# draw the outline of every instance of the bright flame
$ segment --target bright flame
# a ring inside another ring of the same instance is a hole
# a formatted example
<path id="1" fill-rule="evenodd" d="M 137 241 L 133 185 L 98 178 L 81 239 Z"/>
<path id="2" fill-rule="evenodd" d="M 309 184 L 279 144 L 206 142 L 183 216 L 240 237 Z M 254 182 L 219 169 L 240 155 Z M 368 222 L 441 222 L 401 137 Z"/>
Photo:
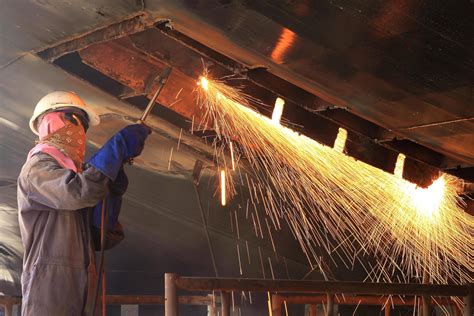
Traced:
<path id="1" fill-rule="evenodd" d="M 406 157 L 404 154 L 400 153 L 399 154 L 397 157 L 397 159 L 394 171 L 394 175 L 401 179 L 403 178 L 403 175 L 404 165 Z"/>
<path id="2" fill-rule="evenodd" d="M 284 100 L 278 97 L 275 102 L 275 104 L 272 115 L 272 121 L 275 123 L 279 124 L 281 119 L 285 102 Z"/>
<path id="3" fill-rule="evenodd" d="M 345 146 L 347 138 L 347 130 L 346 130 L 343 128 L 339 128 L 337 136 L 333 147 L 334 149 L 335 150 L 341 153 L 343 153 Z"/>
<path id="4" fill-rule="evenodd" d="M 220 174 L 221 200 L 221 205 L 224 206 L 226 205 L 226 175 L 225 170 L 221 170 Z"/>
<path id="5" fill-rule="evenodd" d="M 428 188 L 412 187 L 410 191 L 412 201 L 419 215 L 422 215 L 427 218 L 434 219 L 439 215 L 440 206 L 444 198 L 445 189 L 446 183 L 444 177 L 440 177 L 431 184 Z"/>
<path id="6" fill-rule="evenodd" d="M 207 78 L 202 76 L 201 78 L 200 76 L 200 82 L 199 80 L 198 85 L 201 85 L 202 88 L 207 91 L 208 89 L 208 83 L 209 83 L 207 79 Z"/>

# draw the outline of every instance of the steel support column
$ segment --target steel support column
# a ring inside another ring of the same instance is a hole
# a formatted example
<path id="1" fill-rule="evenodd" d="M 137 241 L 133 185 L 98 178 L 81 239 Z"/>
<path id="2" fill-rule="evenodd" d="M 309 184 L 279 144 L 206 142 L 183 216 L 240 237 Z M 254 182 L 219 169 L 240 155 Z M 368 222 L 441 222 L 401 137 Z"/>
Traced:
<path id="1" fill-rule="evenodd" d="M 463 309 L 463 316 L 472 316 L 473 314 L 473 291 L 473 285 L 471 285 L 470 293 L 468 295 L 464 296 L 463 301 L 464 304 Z"/>
<path id="2" fill-rule="evenodd" d="M 221 316 L 230 316 L 230 296 L 228 292 L 221 291 Z M 167 314 L 166 316 L 168 316 Z"/>
<path id="3" fill-rule="evenodd" d="M 281 316 L 282 314 L 282 300 L 281 296 L 277 295 L 272 295 L 271 298 L 272 315 L 275 316 Z"/>
<path id="4" fill-rule="evenodd" d="M 422 315 L 425 316 L 429 316 L 430 314 L 430 296 L 426 295 L 422 296 Z M 429 284 L 429 275 L 428 271 L 425 270 L 423 276 L 423 284 Z"/>
<path id="5" fill-rule="evenodd" d="M 328 294 L 327 297 L 327 311 L 326 315 L 328 316 L 332 316 L 334 311 L 334 295 Z"/>
<path id="6" fill-rule="evenodd" d="M 13 314 L 13 305 L 9 304 L 5 305 L 4 306 L 5 316 L 12 316 Z"/>
<path id="7" fill-rule="evenodd" d="M 166 273 L 165 276 L 165 316 L 178 316 L 179 305 L 178 304 L 178 298 L 176 280 L 178 277 L 178 275 L 174 273 Z"/>

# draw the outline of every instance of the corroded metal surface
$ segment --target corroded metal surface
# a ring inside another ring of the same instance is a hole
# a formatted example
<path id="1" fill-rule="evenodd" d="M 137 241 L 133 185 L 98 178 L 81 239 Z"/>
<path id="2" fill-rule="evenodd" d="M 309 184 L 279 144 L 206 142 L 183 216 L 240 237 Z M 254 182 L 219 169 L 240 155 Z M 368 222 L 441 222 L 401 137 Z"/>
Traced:
<path id="1" fill-rule="evenodd" d="M 37 1 L 15 0 L 6 0 L 1 2 L 0 19 L 0 68 L 31 51 L 37 51 L 76 35 L 90 31 L 118 21 L 135 14 L 141 9 L 141 5 L 135 1 L 121 0 L 117 1 L 109 0 L 71 2 L 65 1 Z"/>
<path id="2" fill-rule="evenodd" d="M 401 4 L 393 1 L 383 1 L 376 4 L 357 1 L 324 1 L 312 2 L 300 0 L 289 3 L 285 1 L 237 1 L 223 5 L 218 1 L 191 3 L 184 1 L 169 1 L 166 5 L 150 3 L 149 11 L 165 13 L 172 18 L 175 28 L 190 37 L 249 67 L 265 67 L 274 74 L 318 96 L 332 104 L 349 108 L 352 112 L 389 129 L 397 130 L 401 135 L 467 164 L 474 165 L 474 121 L 466 121 L 464 126 L 456 123 L 413 130 L 402 130 L 408 126 L 472 117 L 474 71 L 472 65 L 474 29 L 470 22 L 474 9 L 472 2 L 464 1 L 455 5 L 450 3 L 405 1 Z"/>
<path id="3" fill-rule="evenodd" d="M 82 61 L 124 85 L 136 94 L 146 94 L 151 81 L 157 73 L 169 65 L 174 69 L 174 76 L 167 84 L 159 100 L 161 104 L 167 106 L 187 119 L 194 122 L 194 126 L 199 126 L 202 112 L 196 110 L 195 94 L 196 80 L 202 73 L 205 66 L 213 76 L 232 76 L 230 65 L 215 59 L 223 57 L 202 49 L 197 51 L 177 39 L 175 33 L 172 37 L 156 29 L 150 29 L 125 38 L 92 45 L 80 51 Z M 310 113 L 302 107 L 288 100 L 285 112 L 285 120 L 302 127 L 300 132 L 332 147 L 340 124 L 345 127 L 349 125 L 350 132 L 347 153 L 357 159 L 389 172 L 393 171 L 397 155 L 386 143 L 381 145 L 376 141 L 384 130 L 376 125 L 356 117 L 345 111 L 326 110 L 324 114 Z M 441 162 L 432 160 L 429 155 L 419 155 L 417 151 L 410 150 L 408 143 L 402 151 L 410 153 L 406 166 L 405 178 L 424 187 L 428 186 L 439 172 L 426 164 L 427 163 L 437 167 L 441 167 Z M 269 94 L 267 102 L 271 104 L 276 96 L 263 85 L 256 84 L 252 78 L 242 77 L 236 81 L 233 77 L 228 83 L 246 85 L 244 92 L 261 99 Z M 285 92 L 299 92 L 286 87 Z M 337 113 L 345 113 L 345 115 L 333 115 Z M 147 98 L 151 98 L 150 92 Z M 304 99 L 298 99 L 300 103 Z"/>
<path id="4" fill-rule="evenodd" d="M 164 62 L 138 51 L 127 38 L 114 41 L 96 44 L 86 48 L 80 51 L 81 58 L 87 64 L 135 91 L 146 95 L 151 99 L 156 88 L 157 83 L 153 82 L 154 78 L 168 66 Z M 195 117 L 198 122 L 203 115 L 197 108 L 193 91 L 197 87 L 195 79 L 189 77 L 184 74 L 178 69 L 174 69 L 157 100 L 159 103 L 171 108 L 180 114 L 191 119 Z"/>

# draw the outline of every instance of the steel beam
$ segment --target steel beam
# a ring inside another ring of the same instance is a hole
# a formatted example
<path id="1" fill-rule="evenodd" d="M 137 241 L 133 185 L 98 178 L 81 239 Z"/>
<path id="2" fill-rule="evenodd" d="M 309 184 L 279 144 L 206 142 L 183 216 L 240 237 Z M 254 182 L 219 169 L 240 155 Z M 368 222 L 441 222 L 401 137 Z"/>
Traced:
<path id="1" fill-rule="evenodd" d="M 323 101 L 317 97 L 283 80 L 260 69 L 247 70 L 243 75 L 246 80 L 230 80 L 230 84 L 245 85 L 246 93 L 256 97 L 269 104 L 273 102 L 277 95 L 286 99 L 285 113 L 283 117 L 293 123 L 304 127 L 299 132 L 331 147 L 340 126 L 349 130 L 349 142 L 346 152 L 350 156 L 388 172 L 392 172 L 399 151 L 385 144 L 379 144 L 376 140 L 395 135 L 382 127 L 358 117 L 343 109 L 337 108 Z M 137 34 L 131 35 L 130 39 L 134 46 L 145 54 L 157 60 L 161 60 L 188 75 L 196 78 L 201 75 L 205 65 L 211 76 L 218 77 L 230 76 L 237 71 L 243 71 L 236 62 L 190 39 L 175 31 L 166 29 L 160 30 L 155 28 Z M 424 187 L 428 186 L 439 172 L 435 168 L 407 158 L 406 179 Z M 407 156 L 419 158 L 412 150 Z"/>
<path id="2" fill-rule="evenodd" d="M 165 299 L 163 296 L 153 295 L 106 295 L 106 304 L 109 305 L 165 305 Z M 179 296 L 178 301 L 180 305 L 212 305 L 212 299 L 207 296 Z"/>
<path id="3" fill-rule="evenodd" d="M 391 297 L 385 296 L 375 296 L 359 295 L 355 296 L 345 295 L 343 296 L 335 296 L 334 303 L 340 305 L 359 305 L 380 306 L 384 306 L 387 302 L 391 305 L 396 306 L 415 306 L 415 299 L 412 297 L 401 298 L 396 296 Z M 272 296 L 272 301 L 275 301 L 275 305 L 281 304 L 284 300 L 288 304 L 295 304 L 299 305 L 304 304 L 327 304 L 328 295 L 290 295 L 292 294 L 285 295 L 279 294 Z M 435 298 L 437 300 L 431 299 L 431 304 L 455 306 L 457 304 L 448 298 Z"/>
<path id="4" fill-rule="evenodd" d="M 145 95 L 151 99 L 150 91 L 154 89 L 153 78 L 166 67 L 173 66 L 174 70 L 158 99 L 159 103 L 173 110 L 198 127 L 204 113 L 197 108 L 194 91 L 197 77 L 202 73 L 204 64 L 216 76 L 227 76 L 243 70 L 241 66 L 226 57 L 195 43 L 175 38 L 180 35 L 174 31 L 163 31 L 153 28 L 142 32 L 136 33 L 128 37 L 86 46 L 79 51 L 82 61 L 88 65 L 127 87 L 130 95 Z M 303 126 L 299 132 L 331 147 L 340 126 L 349 130 L 346 154 L 388 172 L 393 171 L 398 151 L 403 151 L 407 156 L 404 178 L 423 187 L 427 187 L 440 172 L 426 163 L 439 168 L 441 159 L 433 159 L 431 155 L 423 154 L 422 145 L 408 151 L 406 146 L 402 148 L 395 147 L 392 143 L 377 144 L 376 140 L 391 133 L 387 130 L 354 115 L 342 109 L 327 110 L 320 113 L 311 108 L 313 113 L 309 115 L 307 104 L 317 97 L 290 85 L 279 78 L 258 82 L 248 72 L 245 79 L 237 82 L 248 87 L 245 92 L 271 103 L 277 94 L 287 99 L 285 118 L 291 122 Z M 252 71 L 253 76 L 261 76 L 258 71 Z M 326 104 L 321 109 L 331 107 Z"/>
<path id="5" fill-rule="evenodd" d="M 168 65 L 144 54 L 139 51 L 132 45 L 128 39 L 121 39 L 119 40 L 96 44 L 80 51 L 79 53 L 84 63 L 105 74 L 115 80 L 137 92 L 137 94 L 143 94 L 151 98 L 157 83 L 152 82 L 156 75 L 162 72 Z M 157 102 L 171 109 L 189 119 L 194 119 L 199 122 L 204 114 L 197 108 L 194 91 L 197 85 L 195 79 L 184 74 L 177 69 L 174 68 L 166 84 L 158 97 Z"/>
<path id="6" fill-rule="evenodd" d="M 142 31 L 153 26 L 154 24 L 167 23 L 169 20 L 159 19 L 155 19 L 143 12 L 136 15 L 129 17 L 121 21 L 110 24 L 74 37 L 55 46 L 42 51 L 38 55 L 47 61 L 53 61 L 58 58 L 69 53 L 83 49 L 91 45 L 102 42 L 111 40 Z"/>
<path id="7" fill-rule="evenodd" d="M 441 296 L 464 296 L 469 295 L 470 286 L 456 285 L 425 284 L 403 283 L 377 283 L 326 281 L 305 281 L 283 280 L 243 279 L 224 279 L 210 278 L 188 277 L 177 277 L 176 282 L 178 288 L 194 291 L 207 291 L 211 290 L 224 291 L 233 291 L 280 292 L 323 293 L 334 294 L 338 293 L 353 294 L 376 295 L 418 295 Z"/>
<path id="8" fill-rule="evenodd" d="M 396 138 L 401 139 L 402 135 L 393 132 L 347 111 L 347 107 L 338 107 L 299 87 L 269 72 L 264 68 L 248 69 L 229 57 L 225 56 L 177 31 L 161 26 L 157 26 L 158 32 L 155 28 L 131 36 L 133 42 L 140 49 L 158 58 L 167 58 L 170 63 L 179 64 L 184 57 L 190 65 L 211 64 L 210 73 L 216 72 L 218 78 L 220 74 L 227 75 L 226 70 L 231 73 L 240 73 L 245 75 L 246 79 L 245 85 L 255 85 L 269 91 L 276 96 L 282 96 L 288 103 L 292 103 L 316 115 L 321 116 L 353 132 L 364 136 L 379 145 L 398 152 L 400 151 L 414 160 L 430 165 L 436 168 L 443 168 L 443 164 L 450 160 L 446 157 L 423 146 L 416 144 L 421 153 L 416 150 L 401 150 L 394 146 L 387 145 L 379 141 L 388 139 L 392 140 Z M 421 173 L 422 180 L 418 184 L 425 186 L 432 173 L 433 169 L 427 167 L 425 171 Z M 442 162 L 434 161 L 430 157 L 425 155 L 424 152 L 433 153 L 435 157 L 440 156 L 444 158 Z M 413 181 L 420 173 L 409 173 L 409 180 Z M 315 126 L 321 126 L 316 123 L 310 125 L 305 125 L 305 131 L 310 130 Z M 301 124 L 297 120 L 292 123 Z M 193 67 L 197 70 L 202 67 Z M 370 160 L 365 162 L 372 164 Z M 382 150 L 378 150 L 379 155 Z M 181 57 L 173 57 L 177 55 Z"/>
<path id="9" fill-rule="evenodd" d="M 394 168 L 389 163 L 399 150 L 409 158 L 406 162 L 406 179 L 426 187 L 438 172 L 427 165 L 443 169 L 447 162 L 446 157 L 424 147 L 411 142 L 411 146 L 400 147 L 399 141 L 393 141 L 377 143 L 378 140 L 394 139 L 395 133 L 351 113 L 343 107 L 335 107 L 333 102 L 328 102 L 313 94 L 271 73 L 265 68 L 251 69 L 179 32 L 168 27 L 166 19 L 155 19 L 142 13 L 71 39 L 39 53 L 44 59 L 53 60 L 70 52 L 79 51 L 84 62 L 129 88 L 128 95 L 146 94 L 151 78 L 164 67 L 171 65 L 177 68 L 167 86 L 168 94 L 164 93 L 157 101 L 190 120 L 200 121 L 201 111 L 195 108 L 195 101 L 192 91 L 195 87 L 195 80 L 205 66 L 217 77 L 239 74 L 250 92 L 256 92 L 258 97 L 267 96 L 273 98 L 278 95 L 286 99 L 288 108 L 296 106 L 313 113 L 313 118 L 304 124 L 304 128 L 301 132 L 327 145 L 333 141 L 333 126 L 341 126 L 349 130 L 349 140 L 351 144 L 346 151 L 348 155 L 389 172 Z M 307 113 L 299 117 L 307 118 Z M 297 118 L 293 123 L 300 124 Z M 459 175 L 464 178 L 464 172 Z"/>

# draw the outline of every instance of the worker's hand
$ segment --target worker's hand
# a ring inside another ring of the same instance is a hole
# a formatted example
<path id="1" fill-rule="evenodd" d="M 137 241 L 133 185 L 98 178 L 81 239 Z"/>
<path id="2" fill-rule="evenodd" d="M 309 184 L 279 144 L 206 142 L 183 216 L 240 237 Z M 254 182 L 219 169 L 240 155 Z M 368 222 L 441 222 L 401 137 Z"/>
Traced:
<path id="1" fill-rule="evenodd" d="M 115 181 L 119 172 L 122 167 L 123 163 L 131 158 L 138 156 L 144 148 L 144 143 L 146 139 L 151 132 L 150 128 L 142 124 L 128 125 L 107 141 L 97 153 L 90 159 L 88 163 L 100 171 L 106 176 L 113 181 Z"/>
<path id="2" fill-rule="evenodd" d="M 126 160 L 133 158 L 141 154 L 142 150 L 143 150 L 145 141 L 148 136 L 151 132 L 151 128 L 143 124 L 136 124 L 127 126 L 117 133 L 122 136 L 126 143 L 126 156 L 123 158 Z"/>
<path id="3" fill-rule="evenodd" d="M 117 177 L 116 177 L 115 181 L 111 181 L 109 184 L 109 194 L 111 195 L 120 196 L 124 195 L 128 187 L 129 182 L 126 174 L 123 167 L 122 167 L 118 173 Z"/>

